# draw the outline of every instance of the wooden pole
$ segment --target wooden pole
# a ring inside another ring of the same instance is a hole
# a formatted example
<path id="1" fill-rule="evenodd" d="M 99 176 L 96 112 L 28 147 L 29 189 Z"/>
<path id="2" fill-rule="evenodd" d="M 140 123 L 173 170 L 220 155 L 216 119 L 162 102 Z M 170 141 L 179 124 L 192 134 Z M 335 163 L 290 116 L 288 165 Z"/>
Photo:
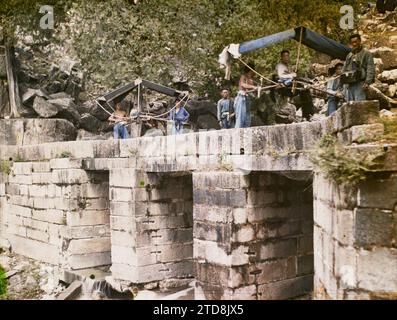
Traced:
<path id="1" fill-rule="evenodd" d="M 10 45 L 6 44 L 5 47 L 5 57 L 6 67 L 8 86 L 10 107 L 11 111 L 10 114 L 10 118 L 19 118 L 20 116 L 19 111 L 18 111 L 21 107 L 21 102 L 19 94 L 19 90 L 16 75 L 13 68 L 14 50 Z"/>
<path id="2" fill-rule="evenodd" d="M 295 72 L 297 75 L 299 66 L 300 60 L 301 48 L 302 44 L 303 32 L 303 27 L 301 27 L 300 30 L 300 38 L 298 47 L 297 62 L 296 60 Z M 293 81 L 292 93 L 294 94 L 296 89 L 296 83 L 297 82 Z"/>

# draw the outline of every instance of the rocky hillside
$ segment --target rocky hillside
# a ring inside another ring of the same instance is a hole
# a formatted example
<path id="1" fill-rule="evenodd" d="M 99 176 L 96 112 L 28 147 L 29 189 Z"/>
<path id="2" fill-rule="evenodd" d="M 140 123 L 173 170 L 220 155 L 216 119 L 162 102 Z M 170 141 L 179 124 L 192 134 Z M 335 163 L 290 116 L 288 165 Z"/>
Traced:
<path id="1" fill-rule="evenodd" d="M 191 91 L 193 99 L 188 105 L 195 128 L 218 128 L 215 113 L 215 104 L 220 88 L 226 85 L 235 88 L 239 72 L 238 64 L 233 70 L 232 82 L 226 84 L 217 63 L 217 56 L 222 48 L 230 42 L 239 42 L 276 32 L 301 24 L 307 26 L 346 43 L 348 32 L 340 32 L 333 17 L 338 14 L 339 4 L 320 0 L 314 7 L 311 1 L 280 1 L 276 7 L 250 0 L 242 4 L 238 1 L 214 2 L 171 1 L 166 4 L 158 4 L 150 0 L 138 2 L 134 4 L 121 0 L 112 0 L 116 5 L 114 10 L 103 3 L 93 6 L 89 2 L 81 0 L 70 6 L 52 34 L 41 35 L 35 30 L 19 21 L 21 26 L 15 30 L 15 58 L 13 64 L 20 102 L 18 109 L 20 116 L 27 118 L 62 118 L 70 122 L 77 131 L 69 136 L 75 136 L 79 139 L 106 139 L 110 137 L 112 128 L 106 121 L 109 115 L 93 101 L 93 97 L 133 80 L 139 76 L 180 89 Z M 376 56 L 377 80 L 372 93 L 374 99 L 379 99 L 383 108 L 391 109 L 396 99 L 397 83 L 397 64 L 396 53 L 397 37 L 396 12 L 377 13 L 374 7 L 357 8 L 359 25 L 358 30 L 363 36 L 365 44 Z M 265 74 L 270 74 L 281 47 L 290 48 L 294 60 L 297 52 L 294 43 L 285 43 L 265 51 L 260 50 L 249 57 L 256 64 L 259 71 Z M 8 117 L 10 111 L 6 64 L 6 39 L 0 38 L 0 87 L 0 118 Z M 301 74 L 310 69 L 312 74 L 320 77 L 326 75 L 330 59 L 303 48 Z M 267 124 L 266 106 L 270 97 L 265 93 L 255 105 L 254 125 Z M 172 101 L 168 99 L 156 102 L 158 97 L 145 93 L 145 103 L 156 112 L 163 112 Z M 284 115 L 288 121 L 301 121 L 292 108 Z M 317 110 L 324 113 L 324 98 L 314 100 Z M 309 18 L 309 8 L 320 15 L 316 19 Z M 127 107 L 132 107 L 135 101 L 131 95 Z M 244 21 L 240 19 L 240 15 L 247 17 Z M 277 24 L 270 21 L 277 18 Z M 261 25 L 257 21 L 267 21 Z M 157 105 L 162 105 L 157 109 L 152 107 Z"/>

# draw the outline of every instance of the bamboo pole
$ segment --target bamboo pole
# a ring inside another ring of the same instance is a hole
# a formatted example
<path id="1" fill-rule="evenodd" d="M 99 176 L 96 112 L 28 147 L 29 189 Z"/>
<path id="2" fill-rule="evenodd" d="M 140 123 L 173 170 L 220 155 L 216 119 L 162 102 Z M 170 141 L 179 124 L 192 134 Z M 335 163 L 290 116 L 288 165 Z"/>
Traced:
<path id="1" fill-rule="evenodd" d="M 12 47 L 6 44 L 5 47 L 5 57 L 7 77 L 9 96 L 10 107 L 11 111 L 10 114 L 10 118 L 19 118 L 20 116 L 19 111 L 18 111 L 21 107 L 21 102 L 19 94 L 19 90 L 16 75 L 13 68 L 14 51 Z"/>

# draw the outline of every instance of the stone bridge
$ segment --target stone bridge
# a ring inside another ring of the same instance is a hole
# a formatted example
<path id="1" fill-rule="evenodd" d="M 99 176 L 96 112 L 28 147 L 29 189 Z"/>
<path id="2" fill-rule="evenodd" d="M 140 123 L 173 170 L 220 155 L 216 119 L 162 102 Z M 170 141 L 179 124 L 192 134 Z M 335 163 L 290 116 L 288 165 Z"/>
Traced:
<path id="1" fill-rule="evenodd" d="M 288 299 L 311 293 L 318 299 L 348 299 L 397 298 L 397 145 L 362 144 L 363 140 L 370 140 L 383 134 L 383 125 L 380 121 L 378 103 L 370 101 L 347 104 L 330 117 L 319 122 L 202 132 L 181 135 L 122 140 L 57 142 L 32 145 L 0 145 L 4 173 L 0 175 L 0 245 L 10 247 L 15 252 L 59 267 L 61 279 L 67 281 L 69 273 L 109 265 L 111 273 L 110 282 L 121 289 L 130 285 L 192 278 L 196 279 L 195 295 L 196 299 Z M 325 134 L 335 136 L 352 154 L 384 152 L 383 165 L 365 181 L 354 187 L 338 184 L 312 165 L 308 151 L 313 150 Z"/>

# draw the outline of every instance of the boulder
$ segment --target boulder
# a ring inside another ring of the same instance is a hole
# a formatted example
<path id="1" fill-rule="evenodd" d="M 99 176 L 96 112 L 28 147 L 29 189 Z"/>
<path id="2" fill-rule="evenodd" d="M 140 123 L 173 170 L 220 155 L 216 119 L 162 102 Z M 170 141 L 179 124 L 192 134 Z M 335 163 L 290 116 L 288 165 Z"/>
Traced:
<path id="1" fill-rule="evenodd" d="M 298 120 L 296 116 L 296 108 L 294 104 L 288 103 L 288 104 L 281 108 L 281 110 L 277 111 L 276 114 L 276 122 L 280 124 L 289 124 L 295 122 L 299 121 Z"/>
<path id="2" fill-rule="evenodd" d="M 50 82 L 45 88 L 48 93 L 52 94 L 60 92 L 64 89 L 64 84 L 59 81 L 52 81 L 54 82 Z"/>
<path id="3" fill-rule="evenodd" d="M 393 69 L 395 70 L 386 71 L 382 72 L 378 77 L 379 80 L 383 82 L 389 83 L 391 84 L 396 82 L 397 80 L 397 69 Z"/>
<path id="4" fill-rule="evenodd" d="M 48 102 L 54 105 L 58 108 L 58 117 L 66 119 L 72 122 L 76 125 L 78 125 L 80 121 L 80 114 L 78 113 L 76 105 L 74 103 L 72 98 L 59 98 L 57 99 L 52 99 L 48 100 Z"/>
<path id="5" fill-rule="evenodd" d="M 40 97 L 44 98 L 48 100 L 50 97 L 47 93 L 40 89 L 37 89 L 27 88 L 25 92 L 23 93 L 22 98 L 22 103 L 27 106 L 32 107 L 35 97 Z"/>
<path id="6" fill-rule="evenodd" d="M 105 107 L 101 108 L 95 101 L 89 101 L 83 104 L 91 107 L 90 113 L 93 115 L 98 119 L 102 121 L 104 121 L 108 119 L 110 115 L 108 114 L 113 112 L 113 111 L 108 105 L 104 104 L 101 104 Z M 110 113 L 107 113 L 104 109 L 108 111 Z"/>
<path id="7" fill-rule="evenodd" d="M 47 118 L 54 117 L 59 112 L 58 107 L 54 105 L 40 96 L 36 96 L 34 99 L 33 108 L 38 115 L 43 118 Z"/>
<path id="8" fill-rule="evenodd" d="M 379 74 L 383 72 L 384 71 L 384 67 L 382 59 L 378 58 L 374 58 L 374 61 L 376 74 Z"/>
<path id="9" fill-rule="evenodd" d="M 311 65 L 310 70 L 311 74 L 314 76 L 320 76 L 322 75 L 327 76 L 328 74 L 328 70 L 329 66 L 328 65 L 318 64 L 320 63 L 315 63 Z"/>
<path id="10" fill-rule="evenodd" d="M 389 86 L 387 91 L 386 94 L 387 96 L 392 98 L 396 95 L 397 89 L 397 84 L 394 84 Z"/>
<path id="11" fill-rule="evenodd" d="M 396 118 L 397 116 L 397 114 L 394 113 L 388 110 L 384 109 L 383 108 L 380 112 L 380 117 L 383 118 Z"/>
<path id="12" fill-rule="evenodd" d="M 72 97 L 68 94 L 64 92 L 57 92 L 59 93 L 54 93 L 49 95 L 49 99 L 72 99 Z"/>
<path id="13" fill-rule="evenodd" d="M 26 145 L 40 144 L 42 143 L 60 141 L 70 141 L 75 140 L 76 134 L 76 129 L 72 123 L 64 119 L 27 119 L 25 126 L 23 144 Z"/>
<path id="14" fill-rule="evenodd" d="M 370 49 L 370 52 L 373 54 L 374 58 L 378 58 L 382 60 L 383 66 L 383 70 L 388 70 L 392 69 L 397 68 L 397 55 L 392 48 L 386 47 L 380 47 L 376 48 Z"/>
<path id="15" fill-rule="evenodd" d="M 389 85 L 387 83 L 377 82 L 372 85 L 372 86 L 381 91 L 382 93 L 386 93 L 388 89 Z"/>
<path id="16" fill-rule="evenodd" d="M 101 121 L 99 120 L 94 116 L 90 114 L 86 113 L 81 116 L 80 122 L 80 126 L 81 128 L 90 132 L 98 132 L 101 126 Z"/>
<path id="17" fill-rule="evenodd" d="M 87 113 L 91 113 L 92 109 L 92 104 L 91 106 L 90 101 L 88 101 L 82 104 L 77 104 L 76 108 L 77 110 L 81 115 Z"/>
<path id="18" fill-rule="evenodd" d="M 0 144 L 13 145 L 28 145 L 39 144 L 49 142 L 74 140 L 76 136 L 76 130 L 72 123 L 63 119 L 21 119 L 7 119 L 9 120 L 0 119 Z"/>

